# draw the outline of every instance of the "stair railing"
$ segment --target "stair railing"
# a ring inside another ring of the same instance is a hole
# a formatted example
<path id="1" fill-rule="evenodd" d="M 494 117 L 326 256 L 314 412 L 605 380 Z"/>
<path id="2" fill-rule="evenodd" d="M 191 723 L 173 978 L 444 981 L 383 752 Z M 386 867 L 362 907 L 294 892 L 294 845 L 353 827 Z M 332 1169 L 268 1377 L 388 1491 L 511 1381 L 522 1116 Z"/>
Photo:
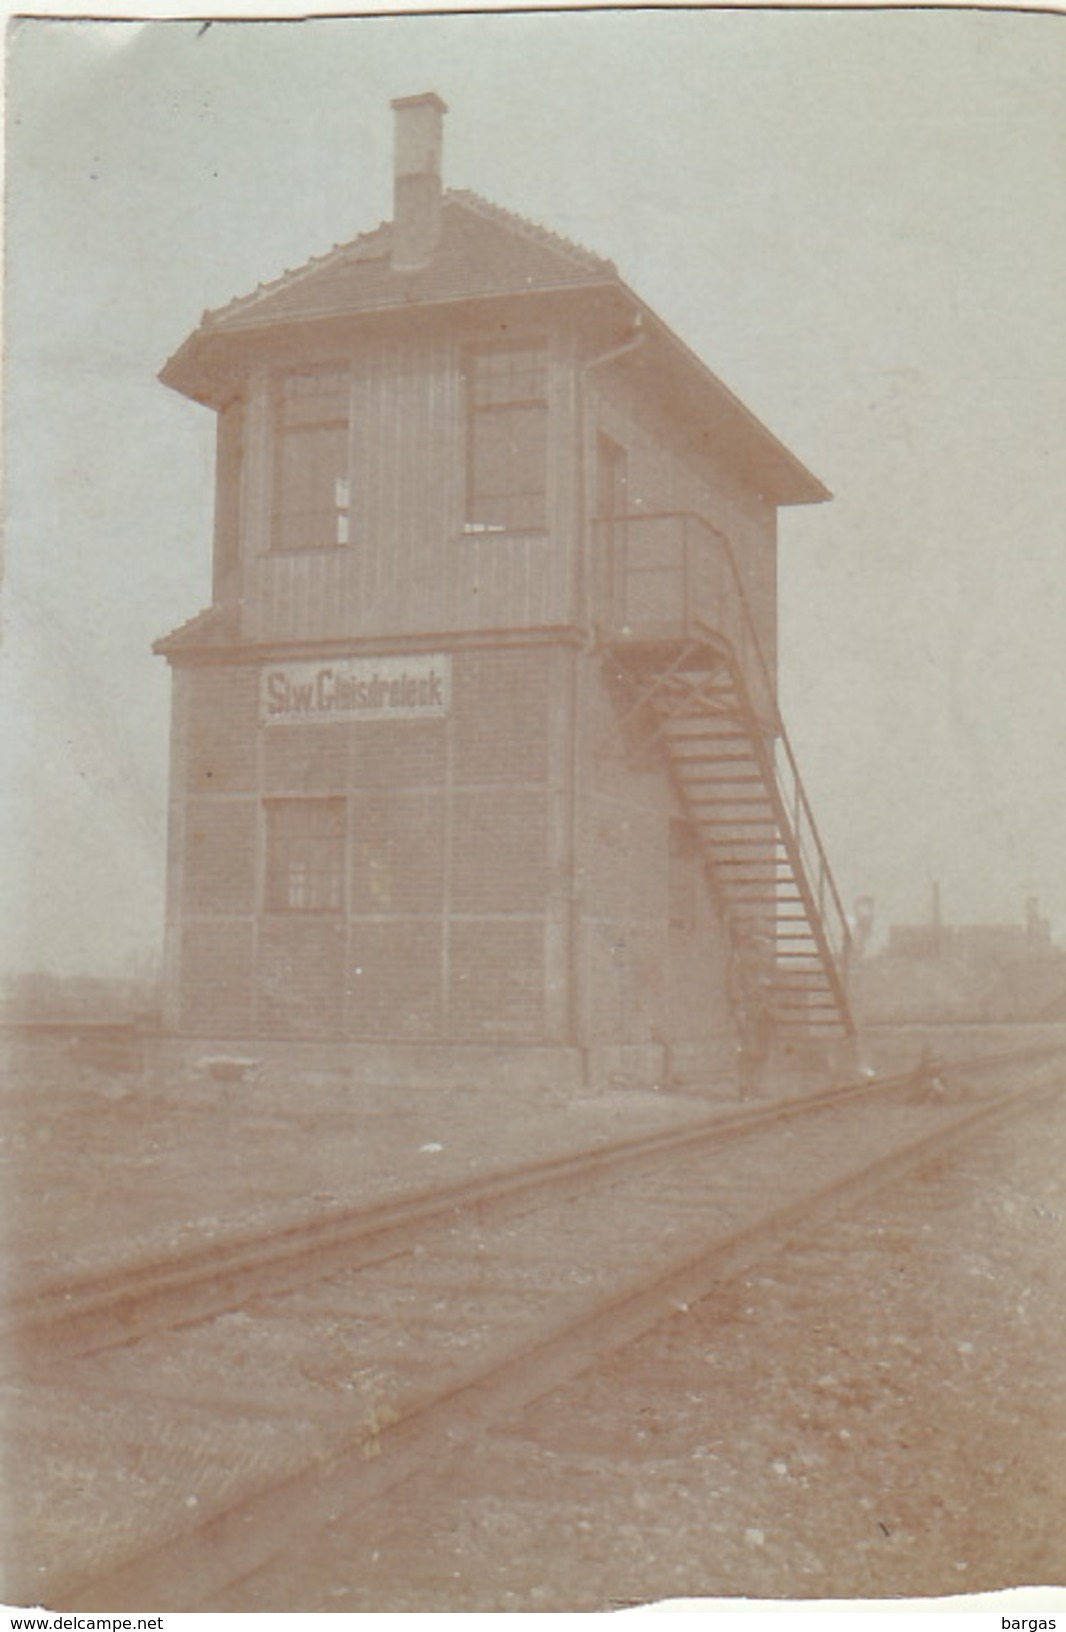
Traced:
<path id="1" fill-rule="evenodd" d="M 730 538 L 699 516 L 688 518 L 698 531 L 712 539 L 720 566 L 718 612 L 712 628 L 721 623 L 720 631 L 730 641 L 748 693 L 755 723 L 773 739 L 769 757 L 781 803 L 789 817 L 799 858 L 831 952 L 845 977 L 851 947 L 850 928 L 777 699 L 777 690 L 761 643 Z M 692 569 L 686 569 L 686 582 L 693 581 Z"/>
<path id="2" fill-rule="evenodd" d="M 850 929 L 778 703 L 776 684 L 762 646 L 750 601 L 729 537 L 694 512 L 637 512 L 597 523 L 597 554 L 604 577 L 604 603 L 612 638 L 629 639 L 672 632 L 686 638 L 723 638 L 739 671 L 742 693 L 783 809 L 789 819 L 797 858 L 827 949 L 844 979 L 851 947 Z M 638 578 L 644 581 L 641 593 L 632 598 Z"/>

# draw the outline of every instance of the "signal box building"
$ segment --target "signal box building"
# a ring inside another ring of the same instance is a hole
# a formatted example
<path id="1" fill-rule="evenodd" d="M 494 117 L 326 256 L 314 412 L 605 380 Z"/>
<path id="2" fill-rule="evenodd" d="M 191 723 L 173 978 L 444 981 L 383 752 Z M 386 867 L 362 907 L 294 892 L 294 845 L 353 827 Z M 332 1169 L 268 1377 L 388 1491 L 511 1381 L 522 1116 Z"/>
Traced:
<path id="1" fill-rule="evenodd" d="M 181 1037 L 262 1047 L 270 1040 L 332 1043 L 356 1065 L 406 1081 L 471 1070 L 487 1056 L 536 1081 L 664 1083 L 728 1071 L 735 1041 L 727 992 L 731 946 L 753 924 L 770 936 L 783 1028 L 793 1035 L 837 1036 L 851 1029 L 843 977 L 847 930 L 776 707 L 776 510 L 826 499 L 826 490 L 625 285 L 612 264 L 468 192 L 441 190 L 443 103 L 432 93 L 396 102 L 395 219 L 210 314 L 163 368 L 162 381 L 218 416 L 213 602 L 157 646 L 174 669 L 167 950 L 168 1029 Z"/>

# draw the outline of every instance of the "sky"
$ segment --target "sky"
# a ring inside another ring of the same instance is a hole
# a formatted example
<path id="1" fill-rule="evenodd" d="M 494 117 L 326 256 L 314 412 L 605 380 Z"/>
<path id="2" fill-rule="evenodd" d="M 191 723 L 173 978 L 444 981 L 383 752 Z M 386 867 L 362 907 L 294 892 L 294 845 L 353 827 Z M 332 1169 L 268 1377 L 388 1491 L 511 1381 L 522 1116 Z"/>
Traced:
<path id="1" fill-rule="evenodd" d="M 622 276 L 835 494 L 831 502 L 781 514 L 781 703 L 845 902 L 872 895 L 878 927 L 927 919 L 934 880 L 949 922 L 1020 922 L 1034 894 L 1066 945 L 1066 590 L 1062 565 L 1066 503 L 1066 16 L 986 11 L 823 12 L 678 10 L 235 23 L 22 21 L 9 32 L 7 99 L 7 552 L 0 649 L 3 907 L 0 967 L 116 974 L 138 966 L 160 943 L 163 905 L 169 673 L 150 643 L 209 602 L 213 415 L 163 388 L 155 376 L 203 312 L 389 217 L 393 97 L 435 88 L 447 102 L 444 175 L 615 260 Z"/>

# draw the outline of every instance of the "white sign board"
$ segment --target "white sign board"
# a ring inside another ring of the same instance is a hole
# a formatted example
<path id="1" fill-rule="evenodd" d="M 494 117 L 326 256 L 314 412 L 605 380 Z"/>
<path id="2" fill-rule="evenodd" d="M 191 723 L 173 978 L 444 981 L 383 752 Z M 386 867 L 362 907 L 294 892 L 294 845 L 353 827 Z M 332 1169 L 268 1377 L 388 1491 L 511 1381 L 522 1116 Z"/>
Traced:
<path id="1" fill-rule="evenodd" d="M 451 679 L 450 658 L 447 654 L 413 654 L 409 656 L 367 657 L 278 664 L 262 670 L 260 696 L 261 719 L 266 724 L 414 718 L 442 718 L 450 712 Z"/>

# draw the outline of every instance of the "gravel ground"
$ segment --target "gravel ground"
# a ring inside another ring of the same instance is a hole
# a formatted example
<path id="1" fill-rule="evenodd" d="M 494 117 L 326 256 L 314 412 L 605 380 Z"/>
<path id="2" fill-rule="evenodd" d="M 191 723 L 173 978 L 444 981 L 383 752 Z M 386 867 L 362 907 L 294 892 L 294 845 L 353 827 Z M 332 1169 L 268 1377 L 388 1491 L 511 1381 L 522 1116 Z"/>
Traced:
<path id="1" fill-rule="evenodd" d="M 863 1215 L 792 1248 L 489 1436 L 443 1477 L 414 1480 L 365 1520 L 338 1525 L 317 1544 L 235 1607 L 271 1610 L 578 1610 L 682 1596 L 829 1598 L 935 1595 L 1066 1582 L 1063 1360 L 1066 1349 L 1063 1146 L 1066 1112 L 1000 1132 L 985 1150 L 905 1185 Z M 259 1227 L 701 1117 L 716 1106 L 700 1098 L 619 1092 L 582 1099 L 468 1091 L 388 1093 L 324 1078 L 301 1081 L 298 1101 L 253 1082 L 221 1086 L 192 1072 L 118 1077 L 81 1066 L 55 1041 L 15 1047 L 7 1063 L 1 1155 L 8 1172 L 8 1266 L 25 1286 Z"/>
<path id="2" fill-rule="evenodd" d="M 374 1088 L 336 1075 L 302 1073 L 298 1085 L 255 1080 L 222 1084 L 193 1070 L 110 1073 L 79 1063 L 63 1040 L 5 1041 L 0 1066 L 0 1170 L 4 1183 L 5 1273 L 11 1291 L 62 1282 L 124 1262 L 165 1254 L 400 1194 L 426 1190 L 488 1171 L 692 1122 L 735 1105 L 696 1095 L 619 1091 L 576 1097 L 537 1091 L 495 1091 L 478 1084 L 444 1090 Z"/>
<path id="3" fill-rule="evenodd" d="M 1066 1109 L 998 1131 L 978 1150 L 917 1177 L 817 1238 L 801 1242 L 531 1409 L 447 1472 L 413 1481 L 370 1518 L 340 1524 L 287 1570 L 280 1599 L 278 1570 L 240 1608 L 343 1610 L 586 1610 L 671 1597 L 876 1598 L 949 1595 L 1066 1582 L 1066 1489 L 1064 1365 L 1066 1354 L 1066 1185 L 1063 1165 Z"/>

